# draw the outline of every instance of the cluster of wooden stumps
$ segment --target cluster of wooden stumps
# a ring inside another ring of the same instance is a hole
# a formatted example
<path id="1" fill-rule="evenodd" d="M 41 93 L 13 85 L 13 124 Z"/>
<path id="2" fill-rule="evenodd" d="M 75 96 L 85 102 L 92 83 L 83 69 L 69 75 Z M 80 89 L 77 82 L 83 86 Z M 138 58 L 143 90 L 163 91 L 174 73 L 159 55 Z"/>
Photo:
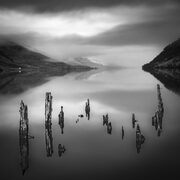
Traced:
<path id="1" fill-rule="evenodd" d="M 157 95 L 158 101 L 157 112 L 156 110 L 155 114 L 152 118 L 152 126 L 154 126 L 156 131 L 157 131 L 157 135 L 160 136 L 162 132 L 162 124 L 164 112 L 164 108 L 161 95 L 160 86 L 158 83 L 157 88 Z"/>
<path id="2" fill-rule="evenodd" d="M 53 98 L 50 92 L 48 92 L 46 93 L 45 102 L 45 135 L 46 147 L 47 157 L 48 157 L 52 156 L 53 152 L 53 145 L 52 128 L 52 100 Z M 58 123 L 61 129 L 61 132 L 63 135 L 64 131 L 64 113 L 63 106 L 61 106 L 61 109 L 58 115 Z M 89 121 L 90 118 L 90 103 L 89 99 L 88 99 L 85 105 L 85 114 Z M 66 149 L 64 145 L 59 144 L 58 147 L 58 153 L 60 157 L 61 157 L 64 152 L 65 154 Z M 81 118 L 85 116 L 81 114 L 81 115 L 77 116 Z M 79 118 L 77 122 L 76 120 L 76 124 L 79 120 Z"/>
<path id="3" fill-rule="evenodd" d="M 132 117 L 132 127 L 135 128 L 136 125 L 136 144 L 137 153 L 140 153 L 141 147 L 141 145 L 145 142 L 145 138 L 143 134 L 141 132 L 139 124 L 137 124 L 137 127 L 136 124 L 138 122 L 135 118 L 135 114 L 133 112 Z M 109 120 L 109 115 L 107 114 L 105 115 L 103 115 L 103 126 L 106 125 L 107 129 L 107 133 L 110 134 L 112 134 L 112 124 Z M 125 131 L 123 125 L 121 130 L 122 134 L 122 139 L 124 139 Z"/>
<path id="4" fill-rule="evenodd" d="M 21 160 L 20 158 L 20 163 L 22 171 L 23 176 L 25 172 L 29 167 L 29 139 L 34 138 L 34 137 L 29 135 L 29 128 L 28 113 L 28 109 L 27 105 L 25 105 L 23 101 L 21 101 L 20 106 L 20 111 L 19 109 L 20 114 L 19 129 L 19 140 L 20 154 Z"/>
<path id="5" fill-rule="evenodd" d="M 28 168 L 29 166 L 29 139 L 34 138 L 34 137 L 29 135 L 29 128 L 28 113 L 28 109 L 27 105 L 25 105 L 23 101 L 21 101 L 20 106 L 20 111 L 19 109 L 20 114 L 19 133 L 19 145 L 20 147 L 21 165 L 23 175 Z M 47 92 L 45 98 L 45 135 L 46 149 L 47 157 L 51 157 L 53 153 L 53 146 L 52 125 L 52 100 L 53 98 L 50 92 Z M 160 87 L 160 85 L 157 85 L 158 107 L 158 109 L 155 114 L 152 118 L 152 124 L 158 132 L 159 137 L 162 131 L 162 121 L 164 110 L 161 94 Z M 140 153 L 141 147 L 144 142 L 145 142 L 145 138 L 143 134 L 141 133 L 140 126 L 137 122 L 139 121 L 135 119 L 135 115 L 133 112 L 132 117 L 132 127 L 135 128 L 136 126 L 136 145 L 137 153 Z M 109 120 L 109 115 L 107 115 L 109 114 L 103 115 L 103 126 L 105 125 L 107 128 L 107 132 L 108 134 L 112 134 L 112 124 Z M 59 121 L 59 125 L 61 129 L 61 133 L 63 134 L 64 133 L 63 128 L 64 130 L 64 115 L 63 106 L 61 106 L 61 108 L 60 112 L 58 116 Z M 89 121 L 90 118 L 90 102 L 88 98 L 85 104 L 85 114 Z M 64 145 L 60 144 L 58 146 L 58 153 L 60 157 L 61 157 L 64 152 L 65 154 L 66 149 Z M 122 127 L 122 140 L 124 137 L 125 132 L 123 126 Z M 81 114 L 77 116 L 82 118 L 85 115 Z M 79 122 L 79 118 L 76 121 L 76 123 Z"/>
<path id="6" fill-rule="evenodd" d="M 85 115 L 89 121 L 90 119 L 90 101 L 88 98 L 85 104 Z M 83 114 L 79 114 L 77 119 L 76 122 L 77 123 L 81 120 L 79 119 L 84 117 L 84 115 Z"/>

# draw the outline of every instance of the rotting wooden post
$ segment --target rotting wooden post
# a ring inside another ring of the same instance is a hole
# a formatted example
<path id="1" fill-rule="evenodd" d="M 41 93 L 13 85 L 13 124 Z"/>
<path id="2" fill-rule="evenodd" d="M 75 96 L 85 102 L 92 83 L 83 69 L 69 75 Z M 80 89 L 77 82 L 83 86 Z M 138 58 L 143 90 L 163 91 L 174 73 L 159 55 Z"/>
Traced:
<path id="1" fill-rule="evenodd" d="M 158 109 L 163 109 L 163 104 L 161 95 L 160 86 L 161 85 L 157 84 L 157 89 L 158 103 Z"/>
<path id="2" fill-rule="evenodd" d="M 163 103 L 160 89 L 160 85 L 158 83 L 157 87 L 158 101 L 158 136 L 160 136 L 162 129 L 162 122 L 164 111 Z"/>
<path id="3" fill-rule="evenodd" d="M 110 134 L 112 133 L 112 125 L 110 121 L 107 125 L 107 133 Z"/>
<path id="4" fill-rule="evenodd" d="M 63 106 L 61 106 L 61 110 L 58 116 L 59 118 L 59 123 L 61 130 L 62 135 L 63 134 L 64 122 L 64 115 Z"/>
<path id="5" fill-rule="evenodd" d="M 45 101 L 45 135 L 46 149 L 47 157 L 48 157 L 52 156 L 53 152 L 53 144 L 52 129 L 51 127 L 52 123 L 52 98 L 53 98 L 51 94 L 51 92 L 46 92 Z"/>
<path id="6" fill-rule="evenodd" d="M 103 116 L 103 126 L 106 125 L 107 127 L 109 120 L 108 114 L 104 115 Z"/>
<path id="7" fill-rule="evenodd" d="M 52 114 L 52 100 L 53 96 L 52 98 L 51 92 L 46 92 L 45 105 L 45 123 L 47 124 L 51 124 Z"/>
<path id="8" fill-rule="evenodd" d="M 27 105 L 25 105 L 23 101 L 21 101 L 20 106 L 20 111 L 19 109 L 20 114 L 19 131 L 19 141 L 20 153 L 21 159 L 20 163 L 22 171 L 23 176 L 25 172 L 29 167 L 29 140 L 30 138 L 34 138 L 33 136 L 29 136 L 29 126 L 28 113 L 28 109 Z"/>
<path id="9" fill-rule="evenodd" d="M 137 121 L 135 118 L 135 114 L 133 112 L 132 117 L 132 127 L 135 128 L 135 125 Z"/>
<path id="10" fill-rule="evenodd" d="M 59 124 L 61 124 L 61 122 L 64 122 L 64 115 L 63 106 L 61 106 L 61 110 L 59 114 Z"/>
<path id="11" fill-rule="evenodd" d="M 23 101 L 21 101 L 20 106 L 20 111 L 19 109 L 20 115 L 20 131 L 24 134 L 25 133 L 26 135 L 26 132 L 28 137 L 28 132 L 29 128 L 28 125 L 29 127 L 28 114 L 28 108 L 26 104 L 25 106 Z"/>
<path id="12" fill-rule="evenodd" d="M 87 101 L 85 105 L 85 108 L 86 118 L 87 116 L 89 121 L 90 117 L 90 102 L 88 98 Z"/>

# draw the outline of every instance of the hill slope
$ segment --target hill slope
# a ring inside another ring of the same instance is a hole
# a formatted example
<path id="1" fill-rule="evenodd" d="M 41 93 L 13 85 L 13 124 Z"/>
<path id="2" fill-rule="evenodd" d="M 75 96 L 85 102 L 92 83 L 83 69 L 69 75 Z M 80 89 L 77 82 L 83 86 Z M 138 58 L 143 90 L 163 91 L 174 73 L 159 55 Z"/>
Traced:
<path id="1" fill-rule="evenodd" d="M 143 70 L 148 72 L 150 73 L 163 84 L 164 84 L 165 87 L 179 95 L 180 95 L 180 39 L 178 39 L 178 40 L 174 42 L 166 47 L 164 49 L 154 60 L 149 63 L 144 65 L 143 68 Z"/>
<path id="2" fill-rule="evenodd" d="M 179 70 L 180 66 L 180 39 L 177 40 L 171 44 L 165 47 L 163 51 L 155 58 L 149 63 L 144 65 L 143 68 L 145 70 L 157 68 L 178 68 Z"/>
<path id="3" fill-rule="evenodd" d="M 12 42 L 2 42 L 4 43 L 0 43 L 0 69 L 4 71 L 17 71 L 20 66 L 22 70 L 27 71 L 31 70 L 46 71 L 60 71 L 66 69 L 64 70 L 75 71 L 79 71 L 90 70 L 91 68 L 87 66 L 74 66 L 67 64 L 63 62 L 53 62 L 48 60 L 51 59 L 41 54 L 30 50 L 22 46 Z"/>

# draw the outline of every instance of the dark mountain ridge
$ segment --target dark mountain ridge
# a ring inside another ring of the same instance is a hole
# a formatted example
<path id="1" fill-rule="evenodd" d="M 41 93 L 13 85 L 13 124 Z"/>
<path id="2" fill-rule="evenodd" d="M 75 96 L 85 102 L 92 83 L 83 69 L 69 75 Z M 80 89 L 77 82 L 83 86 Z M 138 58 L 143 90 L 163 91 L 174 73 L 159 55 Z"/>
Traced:
<path id="1" fill-rule="evenodd" d="M 144 70 L 160 68 L 178 68 L 179 70 L 180 66 L 180 37 L 179 39 L 165 47 L 163 51 L 157 56 L 149 63 L 144 65 L 143 68 Z"/>

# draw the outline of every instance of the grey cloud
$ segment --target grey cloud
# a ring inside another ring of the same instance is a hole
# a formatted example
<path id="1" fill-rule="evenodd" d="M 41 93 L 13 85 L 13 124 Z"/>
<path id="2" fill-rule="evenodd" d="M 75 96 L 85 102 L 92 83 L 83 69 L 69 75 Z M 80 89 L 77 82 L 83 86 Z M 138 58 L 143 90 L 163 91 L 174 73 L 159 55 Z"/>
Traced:
<path id="1" fill-rule="evenodd" d="M 32 44 L 37 41 L 43 43 L 52 42 L 60 44 L 75 44 L 80 45 L 84 44 L 89 45 L 115 46 L 138 45 L 157 45 L 163 47 L 176 39 L 180 37 L 180 18 L 179 20 L 180 14 L 179 7 L 168 8 L 164 8 L 151 8 L 152 10 L 149 16 L 151 16 L 150 20 L 146 20 L 146 16 L 144 20 L 145 21 L 137 23 L 125 25 L 121 25 L 114 28 L 105 32 L 89 38 L 85 37 L 81 37 L 76 35 L 69 36 L 65 36 L 61 38 L 52 38 L 44 36 L 40 34 L 34 33 L 18 34 L 3 36 L 2 37 L 18 42 L 28 44 Z"/>
<path id="2" fill-rule="evenodd" d="M 111 46 L 115 46 L 138 45 L 157 45 L 163 47 L 173 41 L 180 37 L 180 19 L 179 21 L 159 22 L 149 22 L 145 23 L 133 24 L 125 26 L 119 26 L 112 29 L 106 32 L 92 37 L 86 38 L 78 36 L 73 35 L 60 38 L 52 38 L 43 36 L 36 33 L 17 34 L 13 34 L 0 37 L 2 39 L 4 39 L 16 42 L 22 44 L 31 45 L 37 42 L 46 43 L 50 42 L 53 43 L 64 44 L 88 45 Z"/>
<path id="3" fill-rule="evenodd" d="M 180 20 L 176 19 L 172 21 L 168 19 L 163 21 L 146 22 L 137 24 L 133 24 L 125 26 L 119 26 L 97 36 L 91 38 L 85 43 L 90 44 L 114 46 L 136 45 L 148 45 L 146 44 L 153 45 L 164 46 L 180 37 Z"/>
<path id="4" fill-rule="evenodd" d="M 145 5 L 149 6 L 154 5 L 161 5 L 165 4 L 170 3 L 170 4 L 175 3 L 179 5 L 180 4 L 179 0 L 131 0 L 27 0 L 29 1 L 21 0 L 0 0 L 0 8 L 4 8 L 13 9 L 21 8 L 21 9 L 30 7 L 39 12 L 44 12 L 48 11 L 49 12 L 60 11 L 64 11 L 75 10 L 85 8 L 100 8 L 116 6 L 121 5 L 133 6 L 140 5 Z"/>

